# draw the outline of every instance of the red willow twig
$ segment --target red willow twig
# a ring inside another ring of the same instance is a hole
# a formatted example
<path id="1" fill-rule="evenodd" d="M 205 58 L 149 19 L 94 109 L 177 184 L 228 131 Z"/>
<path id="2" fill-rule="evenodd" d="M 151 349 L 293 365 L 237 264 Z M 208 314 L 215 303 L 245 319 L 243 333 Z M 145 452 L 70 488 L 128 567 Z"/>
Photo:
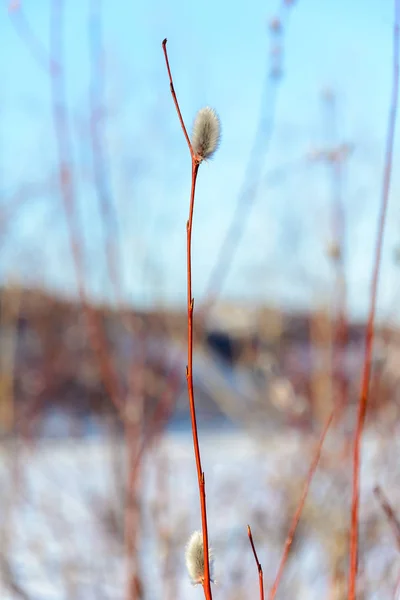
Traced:
<path id="1" fill-rule="evenodd" d="M 400 23 L 400 0 L 394 0 L 393 54 L 391 103 L 388 124 L 385 160 L 381 205 L 375 253 L 375 261 L 372 278 L 370 308 L 367 325 L 364 360 L 356 428 L 354 438 L 353 463 L 353 479 L 350 538 L 350 559 L 348 600 L 356 600 L 356 583 L 358 567 L 359 500 L 360 488 L 360 459 L 361 441 L 366 415 L 369 392 L 369 386 L 371 370 L 378 283 L 385 226 L 391 180 L 394 141 L 397 113 L 399 78 L 399 57 L 400 41 L 399 37 Z"/>
<path id="2" fill-rule="evenodd" d="M 197 427 L 193 380 L 193 320 L 194 300 L 192 296 L 191 251 L 193 217 L 196 183 L 198 171 L 202 158 L 196 155 L 194 151 L 184 123 L 174 88 L 166 47 L 167 39 L 163 39 L 162 46 L 169 78 L 171 93 L 182 129 L 190 152 L 192 165 L 192 176 L 190 200 L 189 215 L 186 227 L 187 233 L 187 304 L 188 326 L 188 363 L 186 369 L 186 373 L 190 410 L 194 449 L 196 464 L 199 489 L 202 525 L 204 560 L 204 574 L 203 587 L 206 600 L 212 600 L 210 577 L 209 551 L 205 485 L 205 480 L 204 473 L 202 469 Z"/>
<path id="3" fill-rule="evenodd" d="M 255 560 L 258 570 L 259 578 L 260 600 L 264 600 L 264 592 L 263 573 L 262 566 L 258 559 L 258 556 L 255 547 L 253 539 L 251 529 L 249 524 L 247 527 L 248 535 L 251 546 Z"/>
<path id="4" fill-rule="evenodd" d="M 277 574 L 269 595 L 269 600 L 274 600 L 282 577 L 284 568 L 286 563 L 293 540 L 309 490 L 311 483 L 319 462 L 323 445 L 327 434 L 334 417 L 335 412 L 332 411 L 325 424 L 318 443 L 313 460 L 309 469 L 299 504 L 293 517 L 290 529 L 286 539 L 284 548 Z"/>

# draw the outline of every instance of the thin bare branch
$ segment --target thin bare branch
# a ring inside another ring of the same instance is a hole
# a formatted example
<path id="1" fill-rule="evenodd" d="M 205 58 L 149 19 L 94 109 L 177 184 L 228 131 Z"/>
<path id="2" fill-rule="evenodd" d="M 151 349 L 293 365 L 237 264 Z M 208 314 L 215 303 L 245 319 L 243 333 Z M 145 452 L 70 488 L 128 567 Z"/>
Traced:
<path id="1" fill-rule="evenodd" d="M 259 578 L 260 600 L 264 600 L 264 591 L 263 572 L 261 564 L 259 561 L 258 557 L 254 543 L 251 530 L 250 525 L 247 526 L 248 535 L 251 546 L 257 567 L 259 576 Z"/>
<path id="2" fill-rule="evenodd" d="M 386 154 L 383 179 L 381 207 L 375 253 L 375 262 L 373 270 L 370 305 L 367 325 L 364 360 L 361 387 L 359 399 L 357 421 L 354 437 L 352 502 L 351 513 L 349 582 L 348 600 L 356 600 L 356 584 L 358 568 L 359 503 L 360 485 L 361 441 L 366 416 L 369 393 L 376 310 L 378 286 L 386 218 L 389 198 L 391 179 L 394 142 L 397 114 L 399 78 L 399 57 L 400 41 L 399 37 L 400 21 L 400 0 L 395 0 L 394 4 L 395 10 L 393 37 L 393 55 L 391 105 L 389 115 L 386 148 Z"/>

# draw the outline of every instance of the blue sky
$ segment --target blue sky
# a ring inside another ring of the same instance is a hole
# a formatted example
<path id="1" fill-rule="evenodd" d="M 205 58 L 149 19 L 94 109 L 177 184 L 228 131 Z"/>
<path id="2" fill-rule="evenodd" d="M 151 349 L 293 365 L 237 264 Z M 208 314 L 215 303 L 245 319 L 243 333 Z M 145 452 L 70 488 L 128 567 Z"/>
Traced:
<path id="1" fill-rule="evenodd" d="M 342 192 L 346 210 L 349 299 L 352 312 L 365 314 L 378 211 L 391 80 L 393 3 L 373 0 L 299 0 L 284 14 L 281 2 L 214 2 L 190 3 L 177 1 L 140 3 L 103 0 L 103 15 L 107 109 L 104 123 L 110 186 L 119 218 L 120 271 L 126 296 L 137 303 L 173 303 L 185 301 L 185 230 L 190 182 L 190 160 L 170 95 L 160 41 L 166 37 L 178 99 L 188 127 L 198 109 L 209 104 L 219 112 L 223 130 L 222 144 L 213 161 L 202 166 L 198 182 L 193 244 L 194 295 L 201 303 L 222 240 L 232 218 L 261 112 L 273 124 L 262 166 L 263 180 L 222 290 L 224 298 L 257 299 L 288 305 L 322 302 L 332 295 L 333 275 L 324 251 L 330 234 L 330 201 L 332 190 L 328 170 L 307 160 L 310 150 L 326 145 L 329 122 L 322 98 L 323 89 L 334 89 L 336 98 L 337 141 L 355 145 L 346 167 Z M 21 184 L 51 180 L 56 167 L 49 78 L 15 32 L 5 3 L 0 14 L 0 76 L 5 85 L 0 92 L 0 163 L 2 202 L 5 207 Z M 88 138 L 90 64 L 88 38 L 89 2 L 68 0 L 65 16 L 66 68 L 77 204 L 85 238 L 88 285 L 96 295 L 109 295 L 98 205 L 91 178 L 91 153 Z M 29 197 L 15 216 L 2 245 L 1 273 L 40 281 L 65 291 L 75 288 L 61 203 L 55 188 L 34 198 Z M 392 259 L 393 249 L 400 240 L 400 213 L 397 207 L 399 174 L 394 170 L 380 297 L 382 315 L 393 310 L 400 276 Z M 272 65 L 270 20 L 283 17 L 283 77 L 278 83 L 271 81 L 265 94 L 265 79 Z M 48 49 L 50 2 L 22 2 L 23 10 L 37 36 Z M 267 177 L 278 168 L 282 172 L 277 179 Z"/>

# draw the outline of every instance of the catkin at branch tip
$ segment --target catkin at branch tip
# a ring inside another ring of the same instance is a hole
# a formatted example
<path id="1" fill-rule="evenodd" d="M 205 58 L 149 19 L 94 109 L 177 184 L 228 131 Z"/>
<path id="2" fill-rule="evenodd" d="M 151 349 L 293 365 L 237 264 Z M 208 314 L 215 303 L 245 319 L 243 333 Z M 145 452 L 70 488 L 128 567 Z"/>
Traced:
<path id="1" fill-rule="evenodd" d="M 201 531 L 195 531 L 190 537 L 186 547 L 185 557 L 187 570 L 193 585 L 202 584 L 204 580 L 204 574 L 205 568 L 204 561 L 203 536 Z M 212 581 L 213 571 L 213 557 L 211 549 L 209 549 L 210 580 Z"/>
<path id="2" fill-rule="evenodd" d="M 209 158 L 215 153 L 219 145 L 221 133 L 221 127 L 219 118 L 213 108 L 206 107 L 199 110 L 195 117 L 192 134 L 192 145 L 194 153 L 202 160 Z"/>

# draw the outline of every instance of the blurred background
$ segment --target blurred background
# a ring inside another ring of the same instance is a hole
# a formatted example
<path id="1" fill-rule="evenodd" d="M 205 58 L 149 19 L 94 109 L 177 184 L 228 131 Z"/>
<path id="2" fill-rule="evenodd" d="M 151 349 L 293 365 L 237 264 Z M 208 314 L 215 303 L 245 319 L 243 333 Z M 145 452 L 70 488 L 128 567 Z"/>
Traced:
<path id="1" fill-rule="evenodd" d="M 250 523 L 263 568 L 266 590 L 271 586 L 320 433 L 333 407 L 336 414 L 297 530 L 277 598 L 346 600 L 351 482 L 351 445 L 356 413 L 379 210 L 392 74 L 393 2 L 288 0 L 243 3 L 115 2 L 108 0 L 5 0 L 0 13 L 0 471 L 0 598 L 6 600 L 141 600 L 202 598 L 203 589 L 192 587 L 183 563 L 186 540 L 201 524 L 186 386 L 186 233 L 191 177 L 190 157 L 173 104 L 161 44 L 165 36 L 179 104 L 189 130 L 197 110 L 208 105 L 216 109 L 222 122 L 222 143 L 214 159 L 200 166 L 194 221 L 192 267 L 195 304 L 194 378 L 200 442 L 207 487 L 210 542 L 215 554 L 215 598 L 235 600 L 258 596 L 258 578 L 245 527 Z M 395 513 L 400 505 L 399 449 L 399 390 L 400 214 L 396 200 L 400 183 L 396 152 L 379 290 L 378 321 L 362 464 L 359 599 L 396 598 L 400 561 L 392 526 L 372 490 L 381 485 Z"/>

